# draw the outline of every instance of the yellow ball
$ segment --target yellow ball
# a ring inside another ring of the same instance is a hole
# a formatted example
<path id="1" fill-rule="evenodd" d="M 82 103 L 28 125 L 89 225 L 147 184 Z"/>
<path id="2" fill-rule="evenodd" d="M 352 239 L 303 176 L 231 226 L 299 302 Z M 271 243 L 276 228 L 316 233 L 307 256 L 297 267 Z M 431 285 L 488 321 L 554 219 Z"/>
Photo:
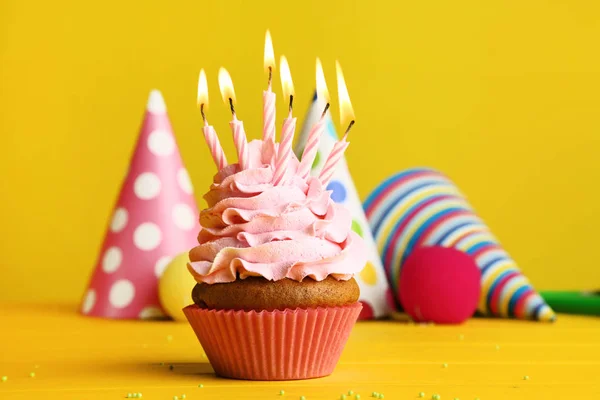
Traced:
<path id="1" fill-rule="evenodd" d="M 186 252 L 175 257 L 165 268 L 159 282 L 159 293 L 160 301 L 165 311 L 176 321 L 187 321 L 182 310 L 186 306 L 192 304 L 191 292 L 196 283 L 194 279 L 187 269 L 187 264 L 189 261 L 188 253 Z"/>

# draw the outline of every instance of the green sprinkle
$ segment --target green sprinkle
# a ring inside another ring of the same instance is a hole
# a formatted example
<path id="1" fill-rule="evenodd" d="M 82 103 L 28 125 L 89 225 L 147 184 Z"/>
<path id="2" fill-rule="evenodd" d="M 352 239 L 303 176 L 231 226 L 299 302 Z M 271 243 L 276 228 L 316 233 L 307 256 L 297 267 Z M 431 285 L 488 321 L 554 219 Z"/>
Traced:
<path id="1" fill-rule="evenodd" d="M 383 394 L 379 394 L 378 398 L 380 399 L 384 399 L 384 395 Z"/>
<path id="2" fill-rule="evenodd" d="M 424 398 L 425 397 L 425 393 L 423 392 L 421 392 L 417 395 L 421 398 Z"/>
<path id="3" fill-rule="evenodd" d="M 8 379 L 8 377 L 6 376 L 2 376 L 1 378 L 2 382 L 6 382 Z"/>
<path id="4" fill-rule="evenodd" d="M 142 398 L 142 396 L 143 398 L 142 393 L 138 393 L 138 398 Z"/>
<path id="5" fill-rule="evenodd" d="M 205 386 L 203 384 L 199 384 L 198 386 L 199 388 L 203 388 Z"/>
<path id="6" fill-rule="evenodd" d="M 164 362 L 159 362 L 161 363 L 158 365 L 163 366 L 165 365 Z"/>
<path id="7" fill-rule="evenodd" d="M 280 390 L 279 395 L 282 396 L 286 393 L 285 392 L 284 390 Z"/>
<path id="8" fill-rule="evenodd" d="M 529 380 L 530 378 L 530 377 L 526 375 L 522 378 L 525 380 Z"/>
<path id="9" fill-rule="evenodd" d="M 127 398 L 132 398 L 132 393 L 128 393 L 126 397 Z"/>
<path id="10" fill-rule="evenodd" d="M 360 400 L 361 396 L 360 394 L 356 394 L 355 397 L 356 400 Z"/>
<path id="11" fill-rule="evenodd" d="M 479 400 L 481 399 L 477 397 L 476 399 L 475 397 L 475 400 Z"/>
<path id="12" fill-rule="evenodd" d="M 378 397 L 378 392 L 372 392 L 371 398 L 372 397 Z"/>
<path id="13" fill-rule="evenodd" d="M 173 400 L 179 400 L 178 397 L 179 396 L 173 396 Z"/>
<path id="14" fill-rule="evenodd" d="M 454 400 L 461 400 L 458 398 L 454 398 Z"/>
<path id="15" fill-rule="evenodd" d="M 186 394 L 183 394 L 179 397 L 182 399 L 186 399 Z"/>
<path id="16" fill-rule="evenodd" d="M 448 368 L 448 363 L 443 363 L 442 367 L 443 365 L 443 368 Z"/>
<path id="17" fill-rule="evenodd" d="M 306 400 L 306 397 L 304 396 L 300 396 L 300 400 Z"/>
<path id="18" fill-rule="evenodd" d="M 344 394 L 343 393 L 340 397 L 341 400 L 345 400 L 346 399 L 346 395 Z"/>
<path id="19" fill-rule="evenodd" d="M 131 396 L 133 398 L 137 398 L 137 393 L 132 393 Z"/>
<path id="20" fill-rule="evenodd" d="M 440 400 L 441 396 L 439 394 L 435 394 L 432 396 L 432 400 Z"/>
<path id="21" fill-rule="evenodd" d="M 29 375 L 32 379 L 33 378 L 35 377 L 35 372 L 30 372 Z"/>
<path id="22" fill-rule="evenodd" d="M 354 395 L 354 393 L 351 389 L 350 391 L 349 389 L 348 394 L 350 396 Z"/>

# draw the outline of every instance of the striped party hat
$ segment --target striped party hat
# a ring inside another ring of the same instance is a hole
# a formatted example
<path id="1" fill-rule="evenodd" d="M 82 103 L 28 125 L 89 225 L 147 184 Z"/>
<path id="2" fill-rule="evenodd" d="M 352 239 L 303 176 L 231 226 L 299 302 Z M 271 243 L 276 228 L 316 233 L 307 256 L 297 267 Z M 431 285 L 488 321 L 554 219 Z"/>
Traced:
<path id="1" fill-rule="evenodd" d="M 463 194 L 444 174 L 431 169 L 417 168 L 398 173 L 387 179 L 374 190 L 364 203 L 364 208 L 391 287 L 397 294 L 403 263 L 417 248 L 431 246 L 451 247 L 462 251 L 474 258 L 481 271 L 481 295 L 478 311 L 486 315 L 550 321 L 555 319 L 554 313 L 521 272 L 516 263 L 502 247 L 486 225 L 477 215 Z"/>
<path id="2" fill-rule="evenodd" d="M 332 192 L 331 197 L 335 202 L 345 205 L 350 211 L 352 215 L 352 229 L 363 238 L 368 249 L 368 261 L 365 267 L 355 278 L 360 288 L 360 301 L 363 305 L 360 319 L 366 319 L 383 317 L 389 314 L 390 310 L 388 299 L 391 295 L 383 267 L 368 223 L 363 210 L 361 201 L 354 184 L 347 164 L 344 158 L 340 163 L 327 187 Z M 317 154 L 311 170 L 311 175 L 318 175 L 338 138 L 333 122 L 328 113 L 325 132 L 321 137 Z M 315 95 L 305 118 L 302 129 L 294 149 L 296 154 L 300 158 L 312 127 L 320 118 L 325 105 Z"/>

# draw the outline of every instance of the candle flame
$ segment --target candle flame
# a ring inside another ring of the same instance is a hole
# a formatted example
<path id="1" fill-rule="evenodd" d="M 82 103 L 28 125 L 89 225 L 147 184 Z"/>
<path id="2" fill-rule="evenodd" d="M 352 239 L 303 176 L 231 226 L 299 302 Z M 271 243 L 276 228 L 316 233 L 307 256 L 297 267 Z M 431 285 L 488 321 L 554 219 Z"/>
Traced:
<path id="1" fill-rule="evenodd" d="M 229 104 L 229 99 L 231 99 L 235 105 L 236 100 L 235 93 L 232 81 L 230 76 L 228 72 L 225 68 L 221 67 L 218 74 L 218 80 L 220 89 L 223 99 L 226 104 Z"/>
<path id="2" fill-rule="evenodd" d="M 265 36 L 264 57 L 264 67 L 266 72 L 270 68 L 275 69 L 275 60 L 273 46 L 271 36 L 268 29 Z"/>
<path id="3" fill-rule="evenodd" d="M 338 100 L 340 104 L 340 118 L 342 126 L 344 126 L 350 122 L 355 120 L 355 116 L 349 96 L 348 92 L 341 67 L 338 61 L 336 59 L 336 72 L 337 76 L 338 96 Z"/>
<path id="4" fill-rule="evenodd" d="M 206 75 L 204 69 L 201 69 L 199 76 L 198 85 L 197 100 L 197 104 L 199 108 L 203 104 L 205 109 L 207 108 L 209 99 L 208 94 L 207 80 Z"/>
<path id="5" fill-rule="evenodd" d="M 294 87 L 292 79 L 291 74 L 287 60 L 285 56 L 281 56 L 280 63 L 280 75 L 283 93 L 286 100 L 291 96 L 294 96 Z"/>
<path id="6" fill-rule="evenodd" d="M 316 89 L 318 98 L 323 99 L 326 103 L 330 103 L 330 98 L 321 62 L 318 57 L 316 60 Z"/>

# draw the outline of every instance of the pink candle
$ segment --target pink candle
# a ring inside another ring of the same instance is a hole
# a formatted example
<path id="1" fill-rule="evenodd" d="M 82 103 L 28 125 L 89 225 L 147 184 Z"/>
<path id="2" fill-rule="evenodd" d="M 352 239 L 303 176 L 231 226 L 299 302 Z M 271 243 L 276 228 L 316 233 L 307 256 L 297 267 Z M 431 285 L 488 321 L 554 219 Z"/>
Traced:
<path id="1" fill-rule="evenodd" d="M 320 138 L 325 129 L 325 117 L 329 107 L 329 94 L 326 83 L 321 62 L 318 57 L 316 60 L 316 86 L 318 99 L 327 103 L 319 121 L 313 126 L 309 134 L 306 145 L 303 151 L 300 164 L 297 173 L 297 175 L 304 179 L 308 177 L 312 168 L 313 163 L 319 147 Z"/>
<path id="2" fill-rule="evenodd" d="M 281 141 L 279 145 L 275 167 L 275 171 L 273 181 L 275 185 L 283 185 L 286 181 L 286 174 L 292 152 L 292 145 L 296 124 L 296 118 L 292 118 L 291 111 L 289 117 L 284 120 L 281 137 Z"/>
<path id="3" fill-rule="evenodd" d="M 203 128 L 204 137 L 208 145 L 213 159 L 218 169 L 220 170 L 228 165 L 227 160 L 215 130 L 212 125 L 211 127 L 205 120 L 205 124 Z"/>
<path id="4" fill-rule="evenodd" d="M 272 164 L 273 161 L 270 155 L 274 154 L 273 150 L 275 141 L 275 126 L 276 110 L 275 106 L 276 102 L 276 95 L 271 90 L 271 86 L 269 83 L 269 89 L 263 92 L 263 151 L 261 159 L 263 164 Z"/>
<path id="5" fill-rule="evenodd" d="M 275 63 L 273 47 L 271 36 L 269 30 L 267 30 L 265 35 L 264 58 L 264 67 L 268 74 L 268 89 L 263 92 L 263 141 L 275 141 L 275 118 L 276 114 L 275 103 L 276 97 L 272 90 L 272 74 L 275 67 Z"/>
<path id="6" fill-rule="evenodd" d="M 304 148 L 299 167 L 296 174 L 305 180 L 309 175 L 316 155 L 319 147 L 320 138 L 325 129 L 325 114 L 324 114 L 315 125 L 311 129 L 305 148 Z"/>
<path id="7" fill-rule="evenodd" d="M 284 98 L 289 98 L 289 116 L 284 120 L 279 147 L 277 153 L 273 183 L 276 185 L 282 185 L 286 183 L 287 178 L 286 174 L 292 154 L 292 144 L 294 136 L 296 124 L 296 118 L 292 118 L 292 113 L 294 92 L 294 88 L 288 63 L 285 57 L 281 55 L 280 64 L 280 73 Z"/>
<path id="8" fill-rule="evenodd" d="M 350 121 L 343 138 L 335 144 L 331 151 L 319 176 L 319 179 L 324 186 L 327 186 L 333 175 L 349 144 L 347 141 L 348 134 L 355 122 L 354 112 L 351 104 L 342 71 L 338 61 L 336 61 L 336 68 L 338 87 L 338 96 L 340 103 L 340 114 L 342 126 L 346 120 Z"/>
<path id="9" fill-rule="evenodd" d="M 238 162 L 242 170 L 247 169 L 249 166 L 248 145 L 245 131 L 243 126 L 243 122 L 237 119 L 234 106 L 235 104 L 235 93 L 230 75 L 223 67 L 221 67 L 218 76 L 220 90 L 224 101 L 229 104 L 233 119 L 230 123 L 230 125 L 233 134 L 234 142 L 238 155 Z"/>
<path id="10" fill-rule="evenodd" d="M 269 90 L 263 91 L 263 141 L 274 141 L 275 137 L 276 100 L 276 96 L 271 89 L 271 84 L 268 89 Z"/>
<path id="11" fill-rule="evenodd" d="M 217 135 L 213 127 L 209 125 L 205 113 L 205 109 L 208 104 L 208 91 L 205 71 L 202 69 L 199 75 L 197 104 L 199 105 L 202 118 L 204 122 L 203 132 L 204 134 L 205 140 L 210 150 L 213 159 L 219 171 L 227 165 L 227 160 Z"/>
<path id="12" fill-rule="evenodd" d="M 234 143 L 237 150 L 238 158 L 240 167 L 243 171 L 249 167 L 248 161 L 248 146 L 246 134 L 244 129 L 243 122 L 237 119 L 234 113 L 233 120 L 229 123 L 232 130 L 234 139 Z"/>
<path id="13" fill-rule="evenodd" d="M 331 152 L 328 157 L 322 170 L 319 176 L 319 179 L 323 185 L 323 186 L 327 186 L 333 175 L 339 162 L 342 158 L 346 149 L 349 144 L 346 139 L 347 139 L 347 132 L 340 141 L 336 142 Z"/>

